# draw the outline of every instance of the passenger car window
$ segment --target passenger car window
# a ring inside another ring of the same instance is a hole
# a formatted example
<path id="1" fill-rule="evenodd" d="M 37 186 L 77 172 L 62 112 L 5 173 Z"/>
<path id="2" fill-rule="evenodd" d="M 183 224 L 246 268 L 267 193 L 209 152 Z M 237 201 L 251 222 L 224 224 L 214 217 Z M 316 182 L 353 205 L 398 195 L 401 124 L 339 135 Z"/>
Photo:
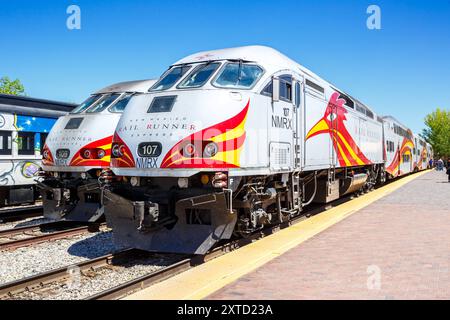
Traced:
<path id="1" fill-rule="evenodd" d="M 220 73 L 216 80 L 214 81 L 214 85 L 227 88 L 246 89 L 251 88 L 259 79 L 263 73 L 263 69 L 256 65 L 245 64 L 241 63 L 227 63 Z"/>
<path id="2" fill-rule="evenodd" d="M 31 132 L 18 132 L 18 136 L 17 140 L 18 146 L 18 154 L 21 155 L 34 155 L 34 143 L 35 133 Z"/>
<path id="3" fill-rule="evenodd" d="M 190 65 L 185 65 L 183 66 L 176 66 L 165 72 L 161 78 L 150 90 L 151 91 L 156 91 L 169 89 L 171 87 L 183 77 L 184 75 L 191 67 Z"/>
<path id="4" fill-rule="evenodd" d="M 206 63 L 198 66 L 176 87 L 179 88 L 197 88 L 203 86 L 208 80 L 216 70 L 219 67 L 220 63 Z"/>
<path id="5" fill-rule="evenodd" d="M 12 153 L 12 135 L 11 131 L 0 131 L 0 155 L 11 155 Z"/>

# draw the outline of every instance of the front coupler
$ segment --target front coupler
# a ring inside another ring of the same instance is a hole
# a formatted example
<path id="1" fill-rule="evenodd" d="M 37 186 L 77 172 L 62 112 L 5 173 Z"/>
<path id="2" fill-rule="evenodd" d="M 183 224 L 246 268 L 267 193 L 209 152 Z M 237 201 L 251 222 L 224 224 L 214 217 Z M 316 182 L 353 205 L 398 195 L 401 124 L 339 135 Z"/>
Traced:
<path id="1" fill-rule="evenodd" d="M 78 183 L 71 182 L 66 184 L 56 183 L 52 180 L 48 181 L 37 182 L 42 197 L 44 213 L 44 217 L 57 221 L 61 220 L 85 222 L 98 222 L 103 216 L 104 210 L 102 202 L 102 192 L 96 179 L 91 179 L 86 181 L 78 181 Z"/>
<path id="2" fill-rule="evenodd" d="M 179 200 L 174 200 L 174 211 L 170 214 L 162 214 L 158 203 L 154 203 L 150 200 L 142 201 L 132 201 L 105 188 L 104 195 L 105 215 L 109 226 L 113 227 L 113 239 L 117 246 L 135 248 L 150 251 L 177 253 L 204 254 L 210 250 L 219 240 L 231 238 L 237 221 L 236 212 L 231 209 L 230 195 L 226 192 L 212 193 L 186 198 Z"/>

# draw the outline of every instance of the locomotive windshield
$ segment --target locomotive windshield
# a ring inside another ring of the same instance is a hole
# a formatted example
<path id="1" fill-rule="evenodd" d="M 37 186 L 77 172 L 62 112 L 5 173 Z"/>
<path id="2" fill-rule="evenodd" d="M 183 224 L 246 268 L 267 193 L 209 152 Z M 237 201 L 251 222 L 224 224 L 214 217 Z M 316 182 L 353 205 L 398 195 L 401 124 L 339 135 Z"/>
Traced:
<path id="1" fill-rule="evenodd" d="M 119 93 L 113 93 L 115 94 L 110 94 L 104 95 L 100 101 L 93 106 L 89 108 L 86 112 L 91 113 L 101 112 L 111 105 L 121 94 Z"/>
<path id="2" fill-rule="evenodd" d="M 171 87 L 183 77 L 186 72 L 191 68 L 191 66 L 185 65 L 184 66 L 180 66 L 174 67 L 167 71 L 161 78 L 151 89 L 151 91 L 165 90 L 170 88 Z"/>
<path id="3" fill-rule="evenodd" d="M 239 63 L 227 63 L 218 76 L 214 83 L 215 86 L 227 88 L 246 89 L 251 88 L 259 79 L 263 73 L 262 68 L 256 65 L 247 64 Z"/>
<path id="4" fill-rule="evenodd" d="M 71 113 L 81 113 L 93 105 L 100 99 L 101 95 L 97 94 L 98 95 L 93 95 L 86 99 L 86 100 L 73 110 L 72 109 Z"/>
<path id="5" fill-rule="evenodd" d="M 109 109 L 110 112 L 121 113 L 124 111 L 131 98 L 134 95 L 130 93 L 131 94 L 126 94 L 121 97 L 116 103 L 112 105 Z"/>
<path id="6" fill-rule="evenodd" d="M 221 63 L 206 63 L 197 66 L 177 87 L 180 88 L 197 88 L 203 86 L 217 69 Z"/>

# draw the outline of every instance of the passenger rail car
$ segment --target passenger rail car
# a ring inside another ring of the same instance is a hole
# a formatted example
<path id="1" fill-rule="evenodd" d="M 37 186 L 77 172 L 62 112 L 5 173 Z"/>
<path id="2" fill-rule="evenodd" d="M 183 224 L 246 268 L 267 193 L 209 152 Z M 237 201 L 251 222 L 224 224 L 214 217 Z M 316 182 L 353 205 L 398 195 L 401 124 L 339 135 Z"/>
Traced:
<path id="1" fill-rule="evenodd" d="M 74 221 L 93 222 L 97 221 L 103 217 L 102 193 L 99 187 L 98 178 L 102 170 L 109 167 L 111 152 L 112 135 L 122 113 L 132 97 L 148 90 L 155 81 L 151 80 L 143 80 L 118 83 L 107 87 L 93 94 L 69 114 L 60 118 L 48 136 L 43 153 L 43 167 L 47 175 L 39 181 L 44 207 L 44 216 L 56 220 L 64 219 Z"/>
<path id="2" fill-rule="evenodd" d="M 148 93 L 133 97 L 117 126 L 113 140 L 113 147 L 119 151 L 111 157 L 111 168 L 116 177 L 105 187 L 105 213 L 114 230 L 114 240 L 121 245 L 148 250 L 204 254 L 218 241 L 235 235 L 244 236 L 262 229 L 265 225 L 284 222 L 301 213 L 304 207 L 313 202 L 327 203 L 349 193 L 368 191 L 386 179 L 385 156 L 383 138 L 383 119 L 363 103 L 272 48 L 257 46 L 251 46 L 197 53 L 180 60 L 170 67 Z"/>
<path id="3" fill-rule="evenodd" d="M 414 152 L 415 152 L 413 168 L 414 168 L 414 171 L 419 171 L 424 170 L 430 167 L 431 153 L 430 147 L 423 138 L 418 135 L 414 135 L 414 146 L 415 144 Z"/>
<path id="4" fill-rule="evenodd" d="M 58 117 L 66 114 L 74 108 L 73 104 L 26 97 L 0 94 L 0 207 L 35 202 L 39 197 L 39 193 L 36 188 L 34 179 L 41 169 L 41 152 L 47 136 Z"/>
<path id="5" fill-rule="evenodd" d="M 402 124 L 392 116 L 383 116 L 384 124 L 384 129 L 386 160 L 386 171 L 388 175 L 388 178 L 395 178 L 407 174 L 427 169 L 429 166 L 429 162 L 431 159 L 431 148 L 420 136 L 416 135 L 408 128 Z"/>

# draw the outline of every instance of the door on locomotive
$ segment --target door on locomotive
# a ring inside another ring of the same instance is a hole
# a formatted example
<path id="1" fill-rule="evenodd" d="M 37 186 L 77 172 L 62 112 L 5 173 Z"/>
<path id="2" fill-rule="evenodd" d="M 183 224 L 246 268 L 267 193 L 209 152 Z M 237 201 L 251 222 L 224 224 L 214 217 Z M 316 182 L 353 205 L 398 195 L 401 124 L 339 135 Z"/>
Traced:
<path id="1" fill-rule="evenodd" d="M 294 168 L 300 168 L 301 164 L 301 159 L 300 155 L 301 151 L 301 132 L 301 119 L 300 104 L 302 100 L 301 93 L 302 76 L 291 72 L 282 71 L 275 74 L 272 80 L 266 87 L 263 92 L 272 94 L 271 114 L 268 118 L 268 122 L 269 133 L 268 138 L 270 167 L 271 171 L 276 172 L 290 171 Z"/>

